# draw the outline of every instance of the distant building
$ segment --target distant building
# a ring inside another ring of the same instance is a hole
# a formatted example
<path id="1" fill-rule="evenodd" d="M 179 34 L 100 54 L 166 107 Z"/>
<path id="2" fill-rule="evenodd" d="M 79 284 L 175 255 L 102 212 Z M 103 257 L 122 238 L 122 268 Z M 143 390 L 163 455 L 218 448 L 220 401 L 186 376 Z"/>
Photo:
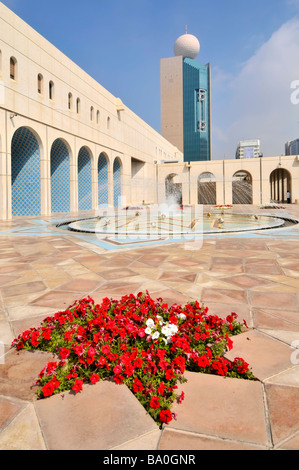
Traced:
<path id="1" fill-rule="evenodd" d="M 177 39 L 174 46 L 174 57 L 161 59 L 160 75 L 161 83 L 161 134 L 184 154 L 184 162 L 211 160 L 211 89 L 210 64 L 203 65 L 195 60 L 200 50 L 199 40 L 195 36 L 186 33 Z"/>
<path id="2" fill-rule="evenodd" d="M 251 158 L 255 158 L 260 156 L 260 142 L 259 138 L 254 140 L 248 140 L 240 141 L 238 144 L 236 152 L 236 159 Z"/>
<path id="3" fill-rule="evenodd" d="M 285 144 L 285 155 L 299 155 L 299 139 L 295 139 L 297 140 L 290 141 Z"/>

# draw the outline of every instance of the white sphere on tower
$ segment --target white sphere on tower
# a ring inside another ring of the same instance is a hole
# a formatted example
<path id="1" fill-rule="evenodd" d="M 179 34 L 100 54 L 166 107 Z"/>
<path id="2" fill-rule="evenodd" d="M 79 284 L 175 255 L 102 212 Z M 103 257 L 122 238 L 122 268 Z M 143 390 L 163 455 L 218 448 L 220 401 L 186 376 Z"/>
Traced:
<path id="1" fill-rule="evenodd" d="M 197 38 L 193 35 L 186 33 L 178 38 L 175 43 L 174 48 L 174 52 L 175 56 L 182 56 L 185 58 L 189 58 L 194 59 L 198 56 L 200 49 L 200 44 Z"/>

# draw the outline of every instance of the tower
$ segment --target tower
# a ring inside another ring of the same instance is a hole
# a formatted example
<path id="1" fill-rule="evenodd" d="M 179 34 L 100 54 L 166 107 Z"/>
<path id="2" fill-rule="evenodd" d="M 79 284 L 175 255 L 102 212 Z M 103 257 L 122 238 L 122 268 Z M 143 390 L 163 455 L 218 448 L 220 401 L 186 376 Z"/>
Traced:
<path id="1" fill-rule="evenodd" d="M 210 64 L 204 65 L 195 60 L 200 50 L 200 43 L 196 37 L 186 32 L 176 40 L 174 47 L 174 56 L 160 60 L 161 106 L 161 134 L 184 154 L 184 161 L 188 162 L 195 161 L 205 161 L 211 159 L 211 83 Z"/>

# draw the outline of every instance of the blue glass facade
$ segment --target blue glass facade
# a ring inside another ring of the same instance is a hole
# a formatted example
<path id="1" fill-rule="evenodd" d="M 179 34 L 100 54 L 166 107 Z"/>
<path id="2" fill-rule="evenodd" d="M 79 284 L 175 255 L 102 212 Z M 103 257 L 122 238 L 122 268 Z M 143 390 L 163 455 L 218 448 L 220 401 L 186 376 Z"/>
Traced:
<path id="1" fill-rule="evenodd" d="M 183 111 L 184 133 L 184 161 L 188 162 L 195 161 L 206 161 L 211 159 L 210 131 L 210 69 L 209 65 L 202 65 L 193 59 L 185 58 L 183 61 Z"/>

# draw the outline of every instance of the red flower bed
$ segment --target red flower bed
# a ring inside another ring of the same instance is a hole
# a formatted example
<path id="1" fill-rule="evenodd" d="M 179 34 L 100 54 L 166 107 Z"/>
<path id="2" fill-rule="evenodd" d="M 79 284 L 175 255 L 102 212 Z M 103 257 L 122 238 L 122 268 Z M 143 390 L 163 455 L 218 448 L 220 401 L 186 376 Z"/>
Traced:
<path id="1" fill-rule="evenodd" d="M 93 384 L 104 379 L 112 379 L 117 384 L 126 384 L 158 424 L 169 423 L 172 418 L 171 407 L 174 401 L 181 403 L 184 397 L 184 392 L 178 398 L 176 391 L 178 382 L 185 383 L 184 370 L 255 380 L 248 365 L 241 357 L 231 362 L 223 357 L 224 353 L 232 348 L 231 336 L 241 332 L 243 325 L 237 321 L 237 316 L 234 312 L 224 320 L 215 315 L 208 315 L 208 309 L 200 306 L 198 302 L 189 303 L 183 307 L 176 305 L 169 307 L 161 299 L 153 300 L 148 293 L 140 293 L 136 296 L 132 295 L 125 296 L 119 301 L 105 298 L 99 306 L 89 297 L 76 302 L 65 311 L 58 312 L 52 317 L 47 317 L 40 327 L 25 331 L 13 341 L 12 346 L 19 349 L 51 351 L 58 356 L 57 361 L 48 363 L 41 372 L 37 381 L 39 399 L 69 390 L 79 393 L 85 384 Z"/>

